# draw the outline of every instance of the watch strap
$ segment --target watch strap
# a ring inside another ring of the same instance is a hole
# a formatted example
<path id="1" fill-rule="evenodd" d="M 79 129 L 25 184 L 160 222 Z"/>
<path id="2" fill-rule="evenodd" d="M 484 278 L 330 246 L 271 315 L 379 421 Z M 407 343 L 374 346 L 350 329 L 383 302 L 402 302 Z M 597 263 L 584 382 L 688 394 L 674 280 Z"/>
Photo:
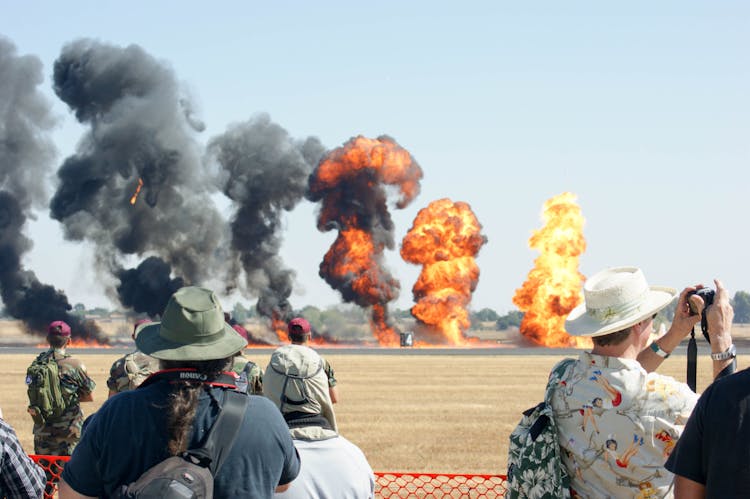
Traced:
<path id="1" fill-rule="evenodd" d="M 726 351 L 718 353 L 712 353 L 710 356 L 712 360 L 721 361 L 731 359 L 736 357 L 736 348 L 734 344 L 731 344 Z"/>
<path id="2" fill-rule="evenodd" d="M 668 358 L 671 354 L 665 351 L 654 341 L 650 345 L 651 350 L 656 354 L 664 359 Z"/>

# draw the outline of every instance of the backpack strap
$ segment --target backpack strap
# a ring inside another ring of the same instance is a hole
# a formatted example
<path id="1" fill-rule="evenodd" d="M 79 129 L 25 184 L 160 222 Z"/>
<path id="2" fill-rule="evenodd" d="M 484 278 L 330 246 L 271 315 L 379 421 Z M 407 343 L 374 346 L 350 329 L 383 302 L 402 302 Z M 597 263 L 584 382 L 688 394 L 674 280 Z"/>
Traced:
<path id="1" fill-rule="evenodd" d="M 552 392 L 556 387 L 560 379 L 564 378 L 568 368 L 574 365 L 577 359 L 572 358 L 566 358 L 558 363 L 550 374 L 547 386 L 546 386 L 544 402 L 549 405 L 550 404 Z"/>
<path id="2" fill-rule="evenodd" d="M 205 442 L 201 447 L 190 449 L 185 453 L 187 457 L 193 456 L 198 458 L 202 463 L 209 462 L 208 466 L 213 476 L 218 472 L 231 450 L 244 418 L 249 399 L 248 395 L 235 390 L 225 390 L 224 402 L 214 423 L 211 427 Z"/>

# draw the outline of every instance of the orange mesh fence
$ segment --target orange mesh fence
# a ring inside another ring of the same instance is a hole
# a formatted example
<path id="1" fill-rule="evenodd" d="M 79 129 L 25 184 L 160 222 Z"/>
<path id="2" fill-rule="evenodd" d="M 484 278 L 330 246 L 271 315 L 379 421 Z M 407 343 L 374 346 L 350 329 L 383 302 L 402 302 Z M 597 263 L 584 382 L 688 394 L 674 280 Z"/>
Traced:
<path id="1" fill-rule="evenodd" d="M 375 492 L 376 498 L 383 498 L 404 499 L 409 498 L 432 499 L 466 498 L 475 499 L 482 499 L 503 498 L 507 490 L 507 481 L 504 475 L 437 474 L 419 473 L 386 473 L 376 472 L 376 483 Z M 33 460 L 43 467 L 48 478 L 47 486 L 44 495 L 45 499 L 54 499 L 57 490 L 57 486 L 64 464 L 71 458 L 68 456 L 30 455 Z"/>
<path id="2" fill-rule="evenodd" d="M 384 473 L 376 472 L 376 498 L 402 498 L 443 499 L 454 498 L 458 499 L 469 498 L 474 499 L 497 498 L 503 498 L 507 490 L 507 481 L 505 476 L 501 475 L 440 474 L 414 473 Z"/>
<path id="3" fill-rule="evenodd" d="M 44 470 L 47 477 L 47 485 L 44 492 L 44 499 L 51 499 L 56 497 L 57 485 L 65 463 L 71 458 L 68 456 L 34 455 L 30 455 L 31 459 L 41 466 Z"/>

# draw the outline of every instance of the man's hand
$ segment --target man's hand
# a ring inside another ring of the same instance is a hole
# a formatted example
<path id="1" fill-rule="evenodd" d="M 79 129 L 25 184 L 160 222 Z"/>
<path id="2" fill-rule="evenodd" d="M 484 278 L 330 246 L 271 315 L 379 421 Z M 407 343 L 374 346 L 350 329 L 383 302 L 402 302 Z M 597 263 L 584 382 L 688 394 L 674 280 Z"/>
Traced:
<path id="1" fill-rule="evenodd" d="M 732 343 L 731 330 L 734 314 L 729 298 L 729 294 L 718 279 L 715 279 L 716 291 L 713 304 L 708 307 L 706 314 L 708 325 L 708 333 L 711 340 L 712 352 L 716 353 L 725 351 Z"/>
<path id="2" fill-rule="evenodd" d="M 688 302 L 688 294 L 694 292 L 698 289 L 704 287 L 701 285 L 694 286 L 685 288 L 680 294 L 676 308 L 670 331 L 675 330 L 675 333 L 682 339 L 688 336 L 695 326 L 701 319 L 701 314 L 691 314 L 690 308 Z M 702 307 L 702 300 L 694 294 L 690 298 L 696 298 L 701 301 Z"/>

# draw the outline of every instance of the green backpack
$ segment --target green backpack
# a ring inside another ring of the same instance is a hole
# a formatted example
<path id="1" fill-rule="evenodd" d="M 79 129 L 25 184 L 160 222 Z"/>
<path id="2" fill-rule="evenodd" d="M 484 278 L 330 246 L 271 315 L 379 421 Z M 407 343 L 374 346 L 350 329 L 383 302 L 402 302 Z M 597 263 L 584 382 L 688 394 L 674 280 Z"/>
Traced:
<path id="1" fill-rule="evenodd" d="M 55 361 L 53 352 L 44 352 L 37 357 L 27 369 L 26 378 L 27 390 L 29 401 L 29 408 L 34 410 L 38 415 L 33 419 L 38 423 L 44 423 L 47 419 L 58 417 L 68 408 L 61 388 L 58 363 Z"/>
<path id="2" fill-rule="evenodd" d="M 558 441 L 557 428 L 550 402 L 551 391 L 563 376 L 568 367 L 574 363 L 575 359 L 565 359 L 556 366 L 550 376 L 545 393 L 545 400 L 524 412 L 520 421 L 509 437 L 509 448 L 507 477 L 508 491 L 505 497 L 509 499 L 561 499 L 570 498 L 570 479 L 561 457 L 561 451 Z"/>

